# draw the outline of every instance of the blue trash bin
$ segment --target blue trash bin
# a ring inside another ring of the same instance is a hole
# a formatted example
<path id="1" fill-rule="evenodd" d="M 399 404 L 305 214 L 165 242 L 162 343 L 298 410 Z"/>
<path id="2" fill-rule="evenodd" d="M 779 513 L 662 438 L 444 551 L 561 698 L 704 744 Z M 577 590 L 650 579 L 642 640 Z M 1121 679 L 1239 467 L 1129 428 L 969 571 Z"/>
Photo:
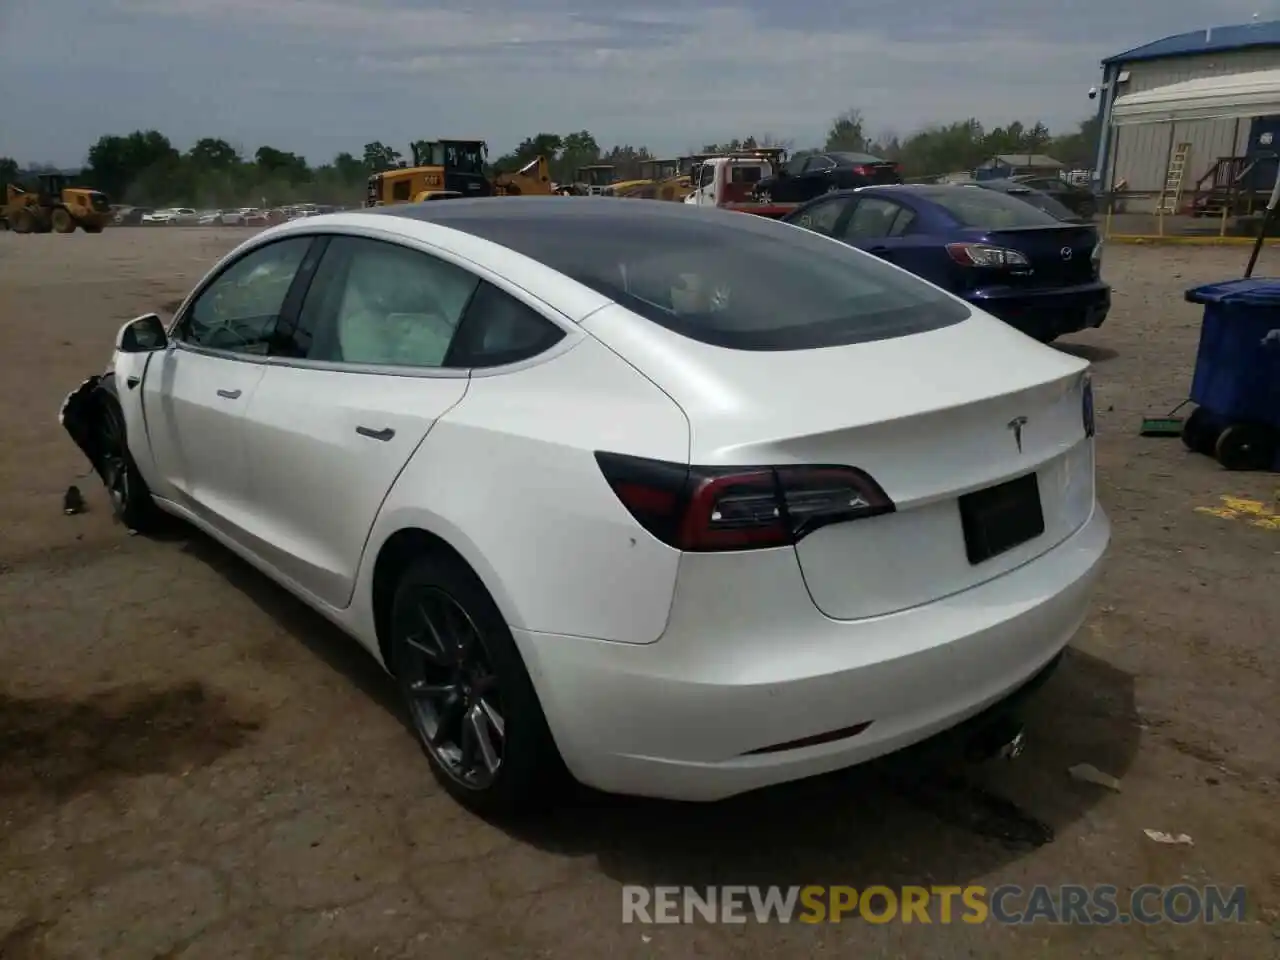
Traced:
<path id="1" fill-rule="evenodd" d="M 1248 278 L 1209 284 L 1187 290 L 1185 300 L 1205 306 L 1190 398 L 1200 408 L 1187 421 L 1184 438 L 1191 449 L 1213 454 L 1227 469 L 1275 469 L 1280 450 L 1280 278 Z"/>

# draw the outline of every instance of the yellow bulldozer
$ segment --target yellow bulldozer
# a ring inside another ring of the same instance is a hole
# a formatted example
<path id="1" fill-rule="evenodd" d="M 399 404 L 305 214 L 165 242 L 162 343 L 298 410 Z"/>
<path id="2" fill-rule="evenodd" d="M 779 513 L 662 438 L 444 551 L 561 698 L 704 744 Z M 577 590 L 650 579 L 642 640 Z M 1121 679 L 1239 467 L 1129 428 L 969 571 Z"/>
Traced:
<path id="1" fill-rule="evenodd" d="M 415 165 L 385 171 L 369 176 L 365 207 L 466 197 L 549 195 L 553 193 L 546 158 L 538 157 L 516 172 L 496 174 L 491 178 L 486 175 L 487 143 L 477 140 L 443 140 L 426 142 L 420 151 L 415 151 Z"/>
<path id="2" fill-rule="evenodd" d="M 630 182 L 615 184 L 612 191 L 615 196 L 639 199 L 653 199 L 680 202 L 693 190 L 688 170 L 690 158 L 674 159 L 652 159 L 639 162 L 640 178 Z"/>
<path id="3" fill-rule="evenodd" d="M 7 184 L 5 203 L 0 215 L 6 227 L 16 233 L 72 233 L 79 227 L 87 233 L 100 233 L 111 219 L 112 213 L 107 196 L 100 191 L 91 188 L 67 186 L 71 179 L 62 174 L 48 173 L 37 176 L 35 189 L 28 189 L 16 184 Z"/>

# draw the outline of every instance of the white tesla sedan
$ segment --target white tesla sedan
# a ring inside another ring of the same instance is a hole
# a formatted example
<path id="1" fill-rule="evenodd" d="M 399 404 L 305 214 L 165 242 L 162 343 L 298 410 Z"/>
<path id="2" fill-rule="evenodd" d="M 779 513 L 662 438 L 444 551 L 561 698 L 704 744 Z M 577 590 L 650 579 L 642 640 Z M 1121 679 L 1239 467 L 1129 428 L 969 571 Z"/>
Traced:
<path id="1" fill-rule="evenodd" d="M 151 314 L 123 326 L 109 367 L 66 398 L 61 421 L 100 472 L 120 517 L 137 530 L 170 513 L 203 529 L 353 635 L 395 675 L 434 771 L 453 794 L 480 811 L 510 810 L 546 798 L 562 772 L 607 791 L 704 801 L 848 766 L 926 738 L 1002 702 L 1052 665 L 1082 622 L 1110 529 L 1095 498 L 1092 394 L 1085 363 L 1040 344 L 908 273 L 812 232 L 742 214 L 612 199 L 500 198 L 397 206 L 297 220 L 255 235 L 222 260 L 188 297 L 167 329 Z"/>

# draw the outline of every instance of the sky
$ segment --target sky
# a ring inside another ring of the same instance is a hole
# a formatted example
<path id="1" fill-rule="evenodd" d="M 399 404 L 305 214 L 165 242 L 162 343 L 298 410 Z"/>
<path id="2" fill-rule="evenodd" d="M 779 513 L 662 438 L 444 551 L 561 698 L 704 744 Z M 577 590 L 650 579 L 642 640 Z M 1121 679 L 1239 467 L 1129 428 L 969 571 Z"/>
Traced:
<path id="1" fill-rule="evenodd" d="M 873 137 L 974 116 L 988 126 L 1040 120 L 1065 133 L 1095 108 L 1086 91 L 1100 80 L 1100 59 L 1172 34 L 1252 19 L 1280 19 L 1280 0 L 740 0 L 639 0 L 629 3 L 594 0 L 327 0 L 0 0 L 0 154 L 24 162 L 76 166 L 99 135 L 155 128 L 184 149 L 201 136 L 220 136 L 251 154 L 260 144 L 298 152 L 315 164 L 378 139 L 406 152 L 410 139 L 485 138 L 496 156 L 536 132 L 589 130 L 603 147 L 624 142 L 671 154 L 736 137 L 767 134 L 805 146 L 820 144 L 832 117 L 852 107 L 860 110 Z"/>

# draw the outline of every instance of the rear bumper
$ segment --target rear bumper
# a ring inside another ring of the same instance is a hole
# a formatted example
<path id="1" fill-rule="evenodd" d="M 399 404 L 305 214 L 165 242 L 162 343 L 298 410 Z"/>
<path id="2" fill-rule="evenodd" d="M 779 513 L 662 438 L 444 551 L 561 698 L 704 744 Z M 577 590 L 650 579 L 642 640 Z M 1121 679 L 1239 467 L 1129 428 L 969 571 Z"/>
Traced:
<path id="1" fill-rule="evenodd" d="M 1111 290 L 1108 284 L 1096 283 L 1086 285 L 1036 290 L 1022 290 L 1006 288 L 985 288 L 963 295 L 968 302 L 1037 339 L 1047 340 L 1065 334 L 1100 327 L 1108 315 L 1111 303 Z"/>
<path id="2" fill-rule="evenodd" d="M 1067 540 L 1026 565 L 962 593 L 887 616 L 842 622 L 826 619 L 814 607 L 795 566 L 778 565 L 755 580 L 740 567 L 720 582 L 709 566 L 683 570 L 667 633 L 655 644 L 633 645 L 513 630 L 562 755 L 571 772 L 584 783 L 608 791 L 683 800 L 713 800 L 850 766 L 918 742 L 970 719 L 1015 692 L 1055 660 L 1082 623 L 1110 534 L 1109 520 L 1098 506 L 1088 522 Z M 865 729 L 833 739 L 822 738 L 866 724 Z"/>

